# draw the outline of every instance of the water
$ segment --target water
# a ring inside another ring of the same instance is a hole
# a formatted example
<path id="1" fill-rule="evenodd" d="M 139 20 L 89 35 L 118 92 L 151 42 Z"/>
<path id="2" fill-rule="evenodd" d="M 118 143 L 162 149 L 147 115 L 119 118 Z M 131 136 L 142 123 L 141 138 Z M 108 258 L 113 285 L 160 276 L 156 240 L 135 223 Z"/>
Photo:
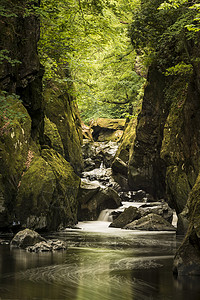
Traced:
<path id="1" fill-rule="evenodd" d="M 170 232 L 158 232 L 158 233 L 124 230 L 108 227 L 109 222 L 97 221 L 95 222 L 83 222 L 78 224 L 80 229 L 68 229 L 62 232 L 49 235 L 50 238 L 58 238 L 66 241 L 68 245 L 68 250 L 59 252 L 49 253 L 31 253 L 18 249 L 10 249 L 8 245 L 0 245 L 0 299 L 43 299 L 92 300 L 137 300 L 156 299 L 162 300 L 173 299 L 179 300 L 192 298 L 194 300 L 200 299 L 200 293 L 199 278 L 191 277 L 174 278 L 172 272 L 172 264 L 173 258 L 176 248 L 180 243 L 176 238 L 175 234 Z"/>

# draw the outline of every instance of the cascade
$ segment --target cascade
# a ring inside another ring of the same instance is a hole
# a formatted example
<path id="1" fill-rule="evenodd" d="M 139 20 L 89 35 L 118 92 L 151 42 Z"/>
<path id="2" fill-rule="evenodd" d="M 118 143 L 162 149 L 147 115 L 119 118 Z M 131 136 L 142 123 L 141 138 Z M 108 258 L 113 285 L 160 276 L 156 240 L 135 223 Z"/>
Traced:
<path id="1" fill-rule="evenodd" d="M 98 221 L 111 222 L 113 221 L 113 218 L 111 214 L 114 210 L 112 209 L 104 209 L 106 210 L 102 210 L 98 218 Z"/>

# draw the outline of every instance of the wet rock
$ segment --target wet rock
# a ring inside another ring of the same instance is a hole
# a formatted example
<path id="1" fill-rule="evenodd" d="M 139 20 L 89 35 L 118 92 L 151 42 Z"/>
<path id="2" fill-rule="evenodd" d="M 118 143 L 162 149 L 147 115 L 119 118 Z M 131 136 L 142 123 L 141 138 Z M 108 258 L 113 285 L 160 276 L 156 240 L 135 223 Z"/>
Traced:
<path id="1" fill-rule="evenodd" d="M 174 226 L 173 226 L 163 218 L 160 216 L 152 213 L 145 216 L 128 224 L 124 227 L 124 229 L 137 230 L 156 231 L 174 231 L 176 230 Z"/>
<path id="2" fill-rule="evenodd" d="M 100 188 L 98 192 L 96 193 L 86 202 L 84 197 L 80 197 L 78 198 L 79 204 L 78 215 L 78 219 L 83 221 L 90 220 L 97 220 L 99 215 L 101 211 L 108 208 L 112 209 L 113 208 L 118 208 L 121 204 L 121 200 L 117 192 L 110 188 Z"/>
<path id="3" fill-rule="evenodd" d="M 166 202 L 162 201 L 164 202 L 156 202 L 148 203 L 144 204 L 139 207 L 139 210 L 141 214 L 141 216 L 143 216 L 147 215 L 151 213 L 159 215 L 169 222 L 170 223 L 172 223 L 173 215 L 173 211 Z"/>
<path id="4" fill-rule="evenodd" d="M 185 208 L 182 212 L 183 213 L 178 214 L 177 230 L 177 234 L 180 235 L 185 235 L 189 226 L 189 210 L 187 206 L 187 204 Z"/>
<path id="5" fill-rule="evenodd" d="M 84 170 L 87 170 L 85 169 L 86 165 L 88 168 L 88 161 L 84 160 L 92 159 L 91 160 L 95 165 L 96 166 L 92 168 L 98 168 L 101 166 L 100 165 L 104 164 L 107 168 L 111 166 L 113 160 L 118 147 L 118 144 L 114 142 L 100 142 L 102 143 L 95 142 L 93 143 L 88 141 L 84 141 L 82 148 L 83 155 L 84 161 Z"/>
<path id="6" fill-rule="evenodd" d="M 42 237 L 38 233 L 34 231 L 29 229 L 24 229 L 26 230 L 20 231 L 14 236 L 14 237 L 11 242 L 11 246 L 22 248 L 26 248 L 28 246 L 32 246 L 36 244 L 37 243 L 41 242 L 45 242 L 47 240 Z"/>
<path id="7" fill-rule="evenodd" d="M 137 190 L 139 191 L 135 191 L 132 195 L 132 201 L 141 202 L 150 202 L 154 201 L 154 200 L 153 196 L 152 196 L 144 191 L 142 190 Z"/>
<path id="8" fill-rule="evenodd" d="M 32 252 L 45 252 L 61 250 L 66 250 L 66 243 L 62 241 L 58 240 L 49 240 L 47 241 L 43 241 L 35 244 L 35 245 L 27 247 L 26 250 Z"/>
<path id="9" fill-rule="evenodd" d="M 119 173 L 126 176 L 128 173 L 128 166 L 123 160 L 118 157 L 117 157 L 112 165 L 112 168 L 113 172 L 118 173 Z"/>
<path id="10" fill-rule="evenodd" d="M 93 197 L 98 193 L 100 189 L 100 186 L 97 181 L 96 183 L 88 181 L 82 179 L 78 194 L 78 198 L 80 203 L 84 204 L 88 203 L 91 199 Z"/>
<path id="11" fill-rule="evenodd" d="M 141 217 L 141 215 L 139 211 L 136 207 L 131 207 L 131 206 L 127 208 L 111 223 L 109 227 L 123 228 L 124 226 Z"/>

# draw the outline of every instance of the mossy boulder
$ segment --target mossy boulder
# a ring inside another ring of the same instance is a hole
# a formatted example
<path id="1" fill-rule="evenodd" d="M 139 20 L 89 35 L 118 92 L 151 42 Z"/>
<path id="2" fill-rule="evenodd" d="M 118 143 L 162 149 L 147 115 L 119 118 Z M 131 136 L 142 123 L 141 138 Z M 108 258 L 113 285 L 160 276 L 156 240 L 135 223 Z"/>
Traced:
<path id="1" fill-rule="evenodd" d="M 50 87 L 45 90 L 44 95 L 46 105 L 45 112 L 47 117 L 50 121 L 56 125 L 56 132 L 58 132 L 62 141 L 63 146 L 64 150 L 64 158 L 71 163 L 75 171 L 80 172 L 82 171 L 83 163 L 81 148 L 82 142 L 82 133 L 81 122 L 76 103 L 71 96 L 67 93 L 66 86 L 64 86 L 52 83 Z"/>
<path id="2" fill-rule="evenodd" d="M 101 118 L 96 119 L 98 120 L 92 121 L 92 122 L 90 126 L 92 130 L 92 135 L 95 141 L 112 141 L 116 142 L 120 141 L 121 138 L 123 134 L 123 131 L 125 127 L 126 120 L 124 119 L 115 119 Z"/>
<path id="3" fill-rule="evenodd" d="M 32 230 L 28 229 L 24 229 L 24 230 L 18 232 L 11 241 L 10 245 L 14 247 L 25 248 L 29 246 L 32 246 L 42 241 L 46 241 L 43 237 L 36 232 Z"/>
<path id="4" fill-rule="evenodd" d="M 17 197 L 17 214 L 22 226 L 28 227 L 33 229 L 46 230 L 55 230 L 61 227 L 75 224 L 77 221 L 77 208 L 78 204 L 76 199 L 80 182 L 80 178 L 75 174 L 73 169 L 71 166 L 60 154 L 53 150 L 48 150 L 46 149 L 41 152 L 42 156 L 36 156 L 22 178 Z"/>
<path id="5" fill-rule="evenodd" d="M 62 142 L 62 140 L 58 131 L 57 126 L 46 117 L 45 116 L 44 123 L 44 132 L 45 144 L 46 144 L 51 148 L 55 150 L 63 156 L 64 156 L 64 150 Z"/>

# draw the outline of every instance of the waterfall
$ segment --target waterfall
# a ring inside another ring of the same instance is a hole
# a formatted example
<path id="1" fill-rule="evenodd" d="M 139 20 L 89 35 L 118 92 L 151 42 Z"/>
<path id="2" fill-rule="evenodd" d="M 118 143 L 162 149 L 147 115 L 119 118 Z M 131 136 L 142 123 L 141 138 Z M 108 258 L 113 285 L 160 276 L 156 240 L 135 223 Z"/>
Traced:
<path id="1" fill-rule="evenodd" d="M 111 212 L 114 210 L 110 209 L 106 209 L 102 211 L 101 212 L 98 218 L 98 221 L 111 222 L 113 221 L 113 216 L 112 218 Z"/>

